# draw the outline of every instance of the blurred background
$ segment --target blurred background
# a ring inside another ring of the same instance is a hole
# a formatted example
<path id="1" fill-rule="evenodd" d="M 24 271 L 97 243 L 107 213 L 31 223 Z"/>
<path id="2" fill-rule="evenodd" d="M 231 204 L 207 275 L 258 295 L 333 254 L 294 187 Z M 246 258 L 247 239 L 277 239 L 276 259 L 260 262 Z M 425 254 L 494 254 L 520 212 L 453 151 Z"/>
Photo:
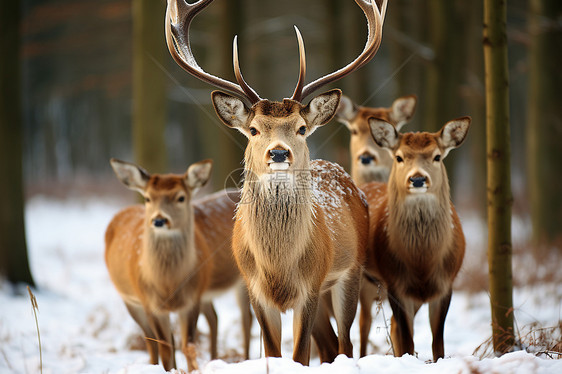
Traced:
<path id="1" fill-rule="evenodd" d="M 57 197 L 92 195 L 130 194 L 114 178 L 108 160 L 113 157 L 140 163 L 150 172 L 183 172 L 190 163 L 206 158 L 215 159 L 212 190 L 223 188 L 229 174 L 241 166 L 246 139 L 219 122 L 210 103 L 211 87 L 190 76 L 174 63 L 166 49 L 164 34 L 165 0 L 20 0 L 22 103 L 23 177 L 26 200 L 39 194 Z M 446 159 L 454 201 L 460 211 L 469 211 L 485 220 L 486 194 L 485 102 L 482 39 L 483 9 L 480 1 L 446 0 L 389 0 L 382 45 L 377 55 L 367 66 L 334 84 L 357 103 L 366 106 L 389 106 L 397 96 L 418 95 L 417 113 L 403 131 L 437 130 L 450 119 L 470 115 L 473 119 L 467 142 Z M 346 64 L 360 54 L 366 39 L 366 19 L 353 0 L 217 0 L 195 18 L 191 30 L 192 46 L 200 67 L 213 74 L 234 81 L 232 70 L 232 38 L 239 34 L 240 64 L 247 82 L 263 97 L 276 101 L 291 95 L 298 76 L 298 50 L 293 24 L 300 28 L 307 48 L 307 83 Z M 560 176 L 562 157 L 562 110 L 560 88 L 562 81 L 562 7 L 559 0 L 511 0 L 508 4 L 508 29 L 511 111 L 512 183 L 515 215 L 533 227 L 534 242 L 550 248 L 562 249 L 562 182 Z M 308 139 L 312 157 L 336 161 L 349 170 L 348 129 L 333 120 Z"/>

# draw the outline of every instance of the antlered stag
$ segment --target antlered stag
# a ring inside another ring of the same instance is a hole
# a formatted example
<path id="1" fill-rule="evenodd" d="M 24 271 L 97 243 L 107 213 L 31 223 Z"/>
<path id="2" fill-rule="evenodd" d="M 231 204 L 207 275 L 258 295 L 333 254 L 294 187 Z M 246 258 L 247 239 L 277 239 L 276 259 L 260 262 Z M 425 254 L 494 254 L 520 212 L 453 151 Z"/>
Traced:
<path id="1" fill-rule="evenodd" d="M 376 277 L 383 280 L 387 287 L 388 297 L 393 313 L 391 324 L 391 337 L 395 355 L 414 354 L 413 329 L 413 318 L 422 304 L 428 303 L 430 323 L 433 336 L 432 348 L 434 360 L 444 356 L 444 344 L 443 339 L 444 325 L 452 294 L 452 284 L 461 266 L 465 249 L 465 241 L 460 221 L 450 198 L 449 184 L 446 169 L 443 160 L 451 150 L 461 145 L 467 134 L 471 120 L 468 116 L 448 122 L 438 133 L 398 133 L 394 126 L 382 120 L 371 118 L 369 122 L 374 140 L 380 146 L 390 151 L 394 158 L 388 185 L 375 182 L 362 186 L 369 203 L 372 248 L 367 257 L 366 271 L 374 270 Z"/>
<path id="2" fill-rule="evenodd" d="M 301 64 L 298 83 L 291 98 L 278 102 L 263 99 L 244 81 L 239 67 L 236 37 L 234 43 L 234 70 L 239 85 L 205 73 L 197 64 L 189 46 L 189 25 L 194 16 L 211 2 L 203 0 L 191 5 L 182 0 L 169 0 L 166 20 L 166 32 L 168 47 L 175 61 L 190 74 L 231 93 L 213 92 L 212 99 L 216 112 L 223 123 L 242 132 L 249 139 L 245 154 L 245 179 L 233 234 L 233 251 L 249 290 L 254 311 L 262 329 L 266 356 L 281 356 L 281 326 L 280 311 L 294 310 L 294 340 L 293 359 L 307 365 L 310 357 L 310 338 L 312 333 L 320 347 L 321 359 L 327 362 L 336 354 L 323 341 L 331 329 L 328 318 L 317 318 L 318 305 L 324 294 L 330 294 L 338 331 L 336 352 L 353 355 L 349 332 L 356 311 L 363 260 L 368 239 L 368 211 L 362 194 L 341 167 L 328 161 L 310 160 L 306 139 L 319 127 L 331 120 L 337 109 L 341 92 L 333 90 L 313 98 L 308 105 L 300 104 L 305 98 L 322 86 L 341 78 L 367 63 L 376 53 L 380 45 L 386 0 L 379 11 L 374 1 L 355 0 L 367 17 L 369 32 L 365 48 L 355 60 L 343 68 L 305 85 L 305 57 L 303 40 L 297 28 Z M 327 311 L 323 309 L 319 312 L 326 317 Z"/>
<path id="3" fill-rule="evenodd" d="M 110 277 L 123 300 L 130 314 L 144 331 L 151 364 L 158 364 L 158 353 L 166 370 L 176 367 L 174 342 L 168 313 L 178 312 L 181 329 L 181 347 L 187 358 L 189 371 L 197 368 L 196 355 L 194 344 L 196 326 L 199 313 L 203 312 L 209 323 L 211 334 L 211 358 L 217 358 L 217 317 L 212 304 L 212 297 L 237 285 L 243 321 L 246 358 L 248 354 L 251 318 L 248 297 L 231 251 L 231 242 L 235 204 L 239 197 L 239 192 L 219 192 L 196 202 L 191 201 L 195 190 L 205 185 L 209 178 L 212 164 L 210 160 L 201 161 L 190 166 L 185 174 L 150 174 L 134 164 L 112 159 L 111 165 L 119 180 L 128 188 L 139 192 L 145 198 L 145 204 L 128 207 L 116 214 L 108 226 L 105 236 L 106 247 L 105 258 Z"/>

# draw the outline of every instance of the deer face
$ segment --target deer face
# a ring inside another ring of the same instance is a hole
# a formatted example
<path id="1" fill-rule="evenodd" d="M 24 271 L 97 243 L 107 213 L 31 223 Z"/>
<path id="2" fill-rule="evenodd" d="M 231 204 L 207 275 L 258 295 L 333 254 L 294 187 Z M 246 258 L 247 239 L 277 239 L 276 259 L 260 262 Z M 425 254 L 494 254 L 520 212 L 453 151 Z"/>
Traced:
<path id="1" fill-rule="evenodd" d="M 184 175 L 170 174 L 163 175 L 159 174 L 150 175 L 143 169 L 134 164 L 112 159 L 111 164 L 118 178 L 126 187 L 142 194 L 145 200 L 145 227 L 157 234 L 169 234 L 182 232 L 192 224 L 192 214 L 191 197 L 196 189 L 206 184 L 210 176 L 212 162 L 208 159 L 191 165 Z"/>
<path id="2" fill-rule="evenodd" d="M 249 108 L 238 98 L 216 91 L 212 95 L 214 107 L 219 117 L 227 126 L 236 128 L 248 138 L 248 143 L 245 154 L 245 167 L 259 177 L 263 175 L 282 171 L 290 172 L 309 169 L 309 153 L 306 138 L 319 127 L 330 121 L 336 111 L 341 93 L 339 90 L 333 90 L 315 97 L 306 107 L 295 100 L 286 99 L 281 102 L 273 102 L 266 100 L 261 100 Z"/>
<path id="3" fill-rule="evenodd" d="M 382 181 L 386 181 L 392 165 L 393 159 L 389 153 L 376 144 L 372 137 L 368 119 L 372 117 L 380 118 L 396 127 L 397 131 L 410 120 L 415 111 L 417 100 L 417 96 L 413 95 L 401 97 L 395 100 L 390 108 L 382 108 L 362 107 L 357 105 L 348 97 L 343 95 L 336 114 L 336 119 L 347 126 L 351 134 L 350 143 L 350 148 L 352 160 L 352 166 L 360 175 L 364 176 L 363 182 L 368 182 L 373 180 Z"/>
<path id="4" fill-rule="evenodd" d="M 382 120 L 371 118 L 369 122 L 374 140 L 378 145 L 387 150 L 394 158 L 389 184 L 393 188 L 398 192 L 399 196 L 405 196 L 421 194 L 441 195 L 444 190 L 448 190 L 448 182 L 446 170 L 442 161 L 451 150 L 461 145 L 465 138 L 471 121 L 469 117 L 464 117 L 449 122 L 437 133 L 411 133 L 399 134 L 392 125 Z"/>

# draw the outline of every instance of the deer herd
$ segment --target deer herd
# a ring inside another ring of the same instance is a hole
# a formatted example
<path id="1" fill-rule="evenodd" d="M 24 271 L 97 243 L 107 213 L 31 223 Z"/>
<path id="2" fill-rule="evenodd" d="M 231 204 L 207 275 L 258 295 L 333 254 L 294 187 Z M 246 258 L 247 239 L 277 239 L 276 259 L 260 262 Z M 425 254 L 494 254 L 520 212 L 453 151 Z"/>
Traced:
<path id="1" fill-rule="evenodd" d="M 303 38 L 295 26 L 300 56 L 300 74 L 292 97 L 279 102 L 263 99 L 244 81 L 239 64 L 236 37 L 233 48 L 236 83 L 208 74 L 198 65 L 190 47 L 189 24 L 213 0 L 200 0 L 192 4 L 182 0 L 168 0 L 165 22 L 166 42 L 173 59 L 188 73 L 223 90 L 212 92 L 212 103 L 221 122 L 248 137 L 244 158 L 244 180 L 241 190 L 224 190 L 194 201 L 193 194 L 209 180 L 213 163 L 209 159 L 192 164 L 184 174 L 151 174 L 135 164 L 112 159 L 110 163 L 120 183 L 144 196 L 144 205 L 127 207 L 116 215 L 107 228 L 105 258 L 110 277 L 130 314 L 142 330 L 152 365 L 160 360 L 166 371 L 176 367 L 174 338 L 169 313 L 177 313 L 181 334 L 181 349 L 186 357 L 189 371 L 197 369 L 196 328 L 200 312 L 210 324 L 210 358 L 217 358 L 217 317 L 212 298 L 235 288 L 240 306 L 245 356 L 248 360 L 253 310 L 260 327 L 265 356 L 281 357 L 281 312 L 293 310 L 293 360 L 308 366 L 313 338 L 321 361 L 332 362 L 338 354 L 353 355 L 350 331 L 359 303 L 360 356 L 367 355 L 373 301 L 387 299 L 392 310 L 390 337 L 393 355 L 414 354 L 413 320 L 421 305 L 428 303 L 434 361 L 444 356 L 444 324 L 451 298 L 453 281 L 462 264 L 465 242 L 460 221 L 450 198 L 448 178 L 443 161 L 449 152 L 463 143 L 471 121 L 467 116 L 447 122 L 439 132 L 398 132 L 413 116 L 418 101 L 415 95 L 400 97 L 388 108 L 361 107 L 336 89 L 315 96 L 305 105 L 304 100 L 317 90 L 348 75 L 373 59 L 381 43 L 387 0 L 354 0 L 366 16 L 368 27 L 367 43 L 358 57 L 346 66 L 305 85 L 306 59 Z M 334 162 L 310 159 L 307 138 L 333 118 L 345 124 L 351 133 L 351 177 Z"/>

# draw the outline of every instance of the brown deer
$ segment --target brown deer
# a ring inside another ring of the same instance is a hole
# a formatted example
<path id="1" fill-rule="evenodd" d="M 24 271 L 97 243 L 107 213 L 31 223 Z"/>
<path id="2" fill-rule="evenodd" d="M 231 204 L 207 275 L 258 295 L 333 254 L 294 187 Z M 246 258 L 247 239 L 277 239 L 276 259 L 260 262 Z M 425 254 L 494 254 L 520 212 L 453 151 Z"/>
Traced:
<path id="1" fill-rule="evenodd" d="M 335 119 L 346 125 L 351 134 L 350 142 L 351 162 L 351 175 L 355 183 L 360 187 L 369 182 L 387 182 L 393 162 L 393 158 L 387 151 L 376 144 L 373 139 L 368 121 L 371 117 L 381 118 L 395 126 L 397 132 L 411 119 L 415 112 L 417 101 L 417 96 L 413 95 L 404 96 L 396 99 L 390 107 L 366 107 L 355 104 L 349 97 L 342 95 Z M 371 311 L 374 300 L 380 301 L 386 297 L 385 288 L 379 280 L 375 278 L 367 270 L 364 274 L 360 292 L 360 357 L 366 356 L 367 352 L 368 339 L 372 323 L 372 316 Z"/>
<path id="2" fill-rule="evenodd" d="M 193 193 L 209 180 L 212 163 L 209 159 L 190 165 L 185 174 L 149 174 L 137 165 L 113 159 L 111 165 L 118 179 L 128 188 L 139 192 L 145 198 L 145 204 L 128 207 L 117 213 L 108 226 L 105 236 L 106 247 L 105 258 L 110 277 L 131 315 L 144 332 L 151 363 L 158 364 L 158 352 L 166 371 L 176 367 L 174 342 L 168 313 L 178 312 L 181 329 L 182 350 L 186 356 L 189 370 L 197 369 L 196 353 L 194 345 L 196 324 L 200 310 L 205 316 L 210 325 L 211 357 L 217 358 L 217 317 L 211 301 L 212 297 L 237 285 L 244 330 L 245 355 L 248 359 L 251 319 L 249 300 L 231 251 L 231 242 L 235 204 L 239 197 L 239 192 L 221 191 L 196 202 L 192 202 Z"/>
<path id="3" fill-rule="evenodd" d="M 462 264 L 465 248 L 465 241 L 460 221 L 450 198 L 448 178 L 443 160 L 451 150 L 461 145 L 467 134 L 471 120 L 469 116 L 449 121 L 438 133 L 398 133 L 393 125 L 383 120 L 371 118 L 369 122 L 374 140 L 380 146 L 390 151 L 395 160 L 391 170 L 388 185 L 375 182 L 362 186 L 369 203 L 371 242 L 373 251 L 368 253 L 366 266 L 367 272 L 373 270 L 376 277 L 383 280 L 387 287 L 388 297 L 393 313 L 391 324 L 391 338 L 395 356 L 414 353 L 413 330 L 413 318 L 422 304 L 428 303 L 430 323 L 433 336 L 432 350 L 434 360 L 444 357 L 444 344 L 443 339 L 444 325 L 452 294 L 452 284 Z"/>
<path id="4" fill-rule="evenodd" d="M 415 95 L 404 96 L 396 99 L 390 107 L 366 107 L 355 104 L 349 97 L 342 95 L 335 119 L 346 125 L 351 134 L 350 142 L 351 162 L 351 176 L 358 186 L 374 181 L 387 182 L 393 162 L 393 158 L 373 141 L 368 121 L 370 117 L 380 118 L 394 125 L 398 132 L 413 117 L 418 99 Z"/>
<path id="5" fill-rule="evenodd" d="M 239 67 L 236 37 L 234 41 L 234 71 L 239 85 L 205 73 L 197 64 L 189 46 L 189 25 L 194 16 L 211 2 L 203 0 L 191 5 L 182 0 L 169 0 L 166 18 L 166 32 L 168 47 L 175 61 L 190 74 L 231 93 L 213 92 L 212 101 L 218 116 L 224 124 L 243 133 L 249 139 L 245 154 L 245 177 L 233 235 L 233 249 L 236 260 L 248 287 L 253 308 L 262 330 L 266 356 L 281 356 L 281 325 L 280 312 L 294 309 L 294 338 L 293 359 L 304 364 L 309 364 L 311 333 L 319 345 L 322 360 L 327 361 L 334 357 L 332 342 L 326 343 L 322 340 L 333 336 L 325 308 L 321 309 L 317 318 L 318 305 L 325 294 L 329 295 L 338 330 L 336 352 L 353 355 L 349 331 L 355 315 L 361 274 L 368 237 L 368 210 L 362 195 L 349 176 L 336 164 L 319 160 L 310 161 L 306 138 L 333 118 L 342 92 L 333 90 L 313 98 L 308 105 L 300 104 L 306 97 L 321 87 L 345 76 L 365 64 L 376 54 L 381 41 L 386 0 L 379 10 L 374 1 L 355 0 L 367 17 L 369 32 L 365 48 L 355 60 L 343 68 L 305 85 L 305 57 L 303 40 L 296 27 L 301 63 L 298 83 L 291 98 L 278 102 L 263 99 L 244 81 Z"/>

